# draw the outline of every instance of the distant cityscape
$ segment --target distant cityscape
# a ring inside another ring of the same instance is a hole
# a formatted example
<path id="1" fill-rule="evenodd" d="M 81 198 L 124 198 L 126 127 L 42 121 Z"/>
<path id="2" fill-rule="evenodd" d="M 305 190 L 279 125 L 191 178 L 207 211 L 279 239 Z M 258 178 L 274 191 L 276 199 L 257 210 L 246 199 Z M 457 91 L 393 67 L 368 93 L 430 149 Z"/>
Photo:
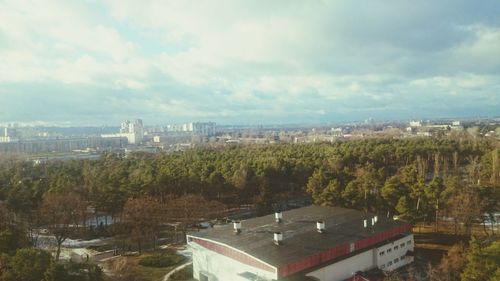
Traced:
<path id="1" fill-rule="evenodd" d="M 180 124 L 170 124 L 162 126 L 149 126 L 140 119 L 132 121 L 126 120 L 118 127 L 48 127 L 26 126 L 15 124 L 7 124 L 0 132 L 0 153 L 13 154 L 27 157 L 37 162 L 54 160 L 97 158 L 104 152 L 109 151 L 126 154 L 139 151 L 151 153 L 180 151 L 198 146 L 222 146 L 244 144 L 312 143 L 319 142 L 330 142 L 354 139 L 381 138 L 387 137 L 396 138 L 428 137 L 445 136 L 455 134 L 471 134 L 478 137 L 500 138 L 500 119 L 454 120 L 414 120 L 395 122 L 378 122 L 370 117 L 363 122 L 328 125 L 238 126 L 218 125 L 214 122 L 192 122 Z"/>

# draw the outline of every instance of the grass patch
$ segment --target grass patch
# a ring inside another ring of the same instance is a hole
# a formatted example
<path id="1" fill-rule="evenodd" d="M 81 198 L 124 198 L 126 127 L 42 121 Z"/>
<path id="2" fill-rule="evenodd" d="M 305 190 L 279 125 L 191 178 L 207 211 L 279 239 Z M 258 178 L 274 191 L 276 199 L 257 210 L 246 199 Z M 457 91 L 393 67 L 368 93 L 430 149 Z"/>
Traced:
<path id="1" fill-rule="evenodd" d="M 191 280 L 193 277 L 193 266 L 192 264 L 188 266 L 187 266 L 180 270 L 172 274 L 169 279 L 170 280 L 174 281 L 175 280 Z"/>
<path id="2" fill-rule="evenodd" d="M 157 253 L 147 256 L 141 257 L 139 260 L 138 264 L 143 266 L 150 267 L 155 267 L 157 268 L 173 266 L 178 264 L 183 261 L 184 261 L 184 257 L 179 255 L 167 252 L 162 252 L 164 253 Z"/>
<path id="3" fill-rule="evenodd" d="M 178 256 L 172 252 L 163 251 L 158 253 L 147 253 L 135 256 L 124 256 L 108 261 L 105 265 L 106 270 L 109 270 L 112 276 L 110 280 L 123 280 L 146 281 L 155 281 L 162 280 L 165 274 L 172 270 L 177 265 L 173 265 L 164 267 L 158 267 L 144 266 L 138 263 L 145 258 L 158 255 L 163 256 L 165 255 L 170 256 Z M 180 256 L 176 259 L 180 262 L 184 260 L 184 257 Z"/>

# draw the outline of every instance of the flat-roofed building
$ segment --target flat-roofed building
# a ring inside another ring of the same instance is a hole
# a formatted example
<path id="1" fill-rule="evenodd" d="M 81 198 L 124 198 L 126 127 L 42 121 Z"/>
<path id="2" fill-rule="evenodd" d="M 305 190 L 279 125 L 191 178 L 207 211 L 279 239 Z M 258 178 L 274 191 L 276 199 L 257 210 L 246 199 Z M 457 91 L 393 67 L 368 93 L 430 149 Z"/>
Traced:
<path id="1" fill-rule="evenodd" d="M 391 271 L 412 262 L 414 243 L 410 225 L 402 222 L 350 209 L 331 207 L 310 206 L 274 214 L 216 227 L 187 235 L 187 241 L 193 253 L 193 274 L 195 279 L 202 281 L 295 280 L 319 280 L 324 281 L 352 280 L 362 271 L 377 270 Z"/>

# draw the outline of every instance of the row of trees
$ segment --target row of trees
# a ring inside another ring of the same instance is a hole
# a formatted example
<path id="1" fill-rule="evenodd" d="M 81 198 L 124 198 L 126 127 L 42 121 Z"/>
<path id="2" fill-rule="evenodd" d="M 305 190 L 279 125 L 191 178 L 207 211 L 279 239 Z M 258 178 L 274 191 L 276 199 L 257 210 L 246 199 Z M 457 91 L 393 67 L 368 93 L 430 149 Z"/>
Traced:
<path id="1" fill-rule="evenodd" d="M 4 206 L 0 205 L 0 280 L 5 281 L 98 281 L 103 280 L 104 276 L 100 268 L 96 265 L 90 262 L 77 263 L 69 262 L 59 262 L 48 252 L 41 249 L 34 248 L 29 238 L 26 225 L 16 219 L 15 215 Z"/>
<path id="2" fill-rule="evenodd" d="M 399 214 L 412 220 L 434 220 L 444 209 L 449 216 L 459 211 L 452 208 L 465 197 L 471 198 L 471 207 L 482 206 L 476 214 L 497 209 L 500 169 L 498 144 L 490 140 L 472 139 L 427 139 L 393 139 L 340 142 L 331 144 L 279 145 L 267 146 L 240 146 L 215 149 L 203 148 L 170 154 L 136 154 L 126 157 L 114 154 L 106 154 L 97 161 L 79 160 L 49 163 L 38 165 L 10 158 L 0 160 L 0 196 L 16 214 L 23 215 L 38 209 L 45 194 L 76 194 L 98 213 L 118 216 L 129 198 L 151 196 L 164 203 L 172 197 L 194 194 L 230 205 L 256 203 L 268 212 L 271 205 L 287 198 L 301 196 L 311 196 L 317 204 L 343 206 L 392 215 Z M 461 222 L 468 224 L 468 218 Z"/>
<path id="3" fill-rule="evenodd" d="M 152 242 L 153 249 L 156 249 L 158 239 L 162 233 L 162 230 L 180 232 L 184 235 L 187 228 L 197 226 L 200 221 L 214 219 L 222 216 L 226 207 L 222 203 L 215 201 L 209 201 L 198 195 L 187 195 L 177 198 L 172 198 L 164 203 L 154 197 L 146 197 L 132 198 L 127 201 L 124 206 L 122 215 L 123 221 L 122 225 L 124 229 L 118 233 L 125 235 L 130 240 L 136 243 L 137 249 L 140 253 L 143 248 L 143 242 Z"/>
<path id="4" fill-rule="evenodd" d="M 5 281 L 100 281 L 105 279 L 101 270 L 97 265 L 88 262 L 80 263 L 66 262 L 62 263 L 54 261 L 50 253 L 40 249 L 34 248 L 24 248 L 16 251 L 15 255 L 9 256 L 4 254 L 0 256 L 0 280 Z"/>
<path id="5" fill-rule="evenodd" d="M 85 281 L 96 281 L 103 280 L 103 275 L 99 267 L 87 259 L 85 262 L 60 261 L 60 256 L 62 243 L 70 237 L 78 237 L 89 230 L 83 226 L 88 206 L 77 194 L 68 194 L 46 193 L 38 209 L 30 216 L 30 220 L 25 218 L 21 220 L 4 205 L 0 205 L 0 281 L 64 281 L 68 280 Z M 162 231 L 170 230 L 169 223 L 175 222 L 176 230 L 184 234 L 187 227 L 191 227 L 202 219 L 208 219 L 219 217 L 226 207 L 217 201 L 208 201 L 198 195 L 187 195 L 177 198 L 170 198 L 167 204 L 152 197 L 141 197 L 128 199 L 124 206 L 119 218 L 110 229 L 115 237 L 114 241 L 122 241 L 121 246 L 130 245 L 121 250 L 130 249 L 131 242 L 136 244 L 135 248 L 141 252 L 144 242 L 156 249 L 156 243 Z M 48 252 L 34 247 L 38 236 L 37 229 L 44 227 L 54 238 L 57 245 L 54 257 Z"/>
<path id="6" fill-rule="evenodd" d="M 462 243 L 457 244 L 453 246 L 437 265 L 433 265 L 429 264 L 427 270 L 416 270 L 412 266 L 406 273 L 396 272 L 392 272 L 383 280 L 390 281 L 415 281 L 419 280 L 440 281 L 493 281 L 500 280 L 500 241 L 490 239 L 481 241 L 473 237 L 468 246 Z"/>
<path id="7" fill-rule="evenodd" d="M 222 216 L 225 209 L 225 205 L 216 201 L 209 201 L 198 195 L 189 194 L 178 198 L 171 198 L 166 202 L 162 202 L 155 198 L 147 196 L 128 199 L 118 217 L 116 217 L 113 225 L 107 229 L 106 233 L 115 236 L 115 241 L 121 241 L 120 246 L 121 250 L 131 249 L 133 243 L 138 251 L 142 251 L 144 242 L 156 249 L 158 239 L 162 233 L 172 239 L 172 232 L 185 233 L 187 228 L 197 226 L 200 221 L 212 219 Z M 12 249 L 22 248 L 27 245 L 37 245 L 40 229 L 46 229 L 53 237 L 56 245 L 55 256 L 55 261 L 59 261 L 62 245 L 69 238 L 87 237 L 94 234 L 91 228 L 86 227 L 84 223 L 88 217 L 89 205 L 76 194 L 68 194 L 46 193 L 38 209 L 33 212 L 29 217 L 17 218 L 2 205 L 3 214 L 9 214 L 11 223 L 5 227 L 6 231 L 0 237 L 0 249 L 12 253 Z M 103 230 L 102 226 L 97 229 Z"/>

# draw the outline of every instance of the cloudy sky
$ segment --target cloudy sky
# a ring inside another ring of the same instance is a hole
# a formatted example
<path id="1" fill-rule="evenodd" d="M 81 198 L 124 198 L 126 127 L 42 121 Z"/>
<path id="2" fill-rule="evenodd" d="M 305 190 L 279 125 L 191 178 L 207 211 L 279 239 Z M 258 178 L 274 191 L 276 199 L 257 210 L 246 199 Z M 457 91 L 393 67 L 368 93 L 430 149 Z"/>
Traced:
<path id="1" fill-rule="evenodd" d="M 40 122 L 81 125 L 119 124 L 124 119 L 143 118 L 147 124 L 160 124 L 210 120 L 225 124 L 307 123 L 362 120 L 372 116 L 375 120 L 438 117 L 500 116 L 500 4 L 497 0 L 471 1 L 452 0 L 405 1 L 311 0 L 241 1 L 235 0 L 161 1 L 137 0 L 81 1 L 34 1 L 0 0 L 0 122 Z"/>

